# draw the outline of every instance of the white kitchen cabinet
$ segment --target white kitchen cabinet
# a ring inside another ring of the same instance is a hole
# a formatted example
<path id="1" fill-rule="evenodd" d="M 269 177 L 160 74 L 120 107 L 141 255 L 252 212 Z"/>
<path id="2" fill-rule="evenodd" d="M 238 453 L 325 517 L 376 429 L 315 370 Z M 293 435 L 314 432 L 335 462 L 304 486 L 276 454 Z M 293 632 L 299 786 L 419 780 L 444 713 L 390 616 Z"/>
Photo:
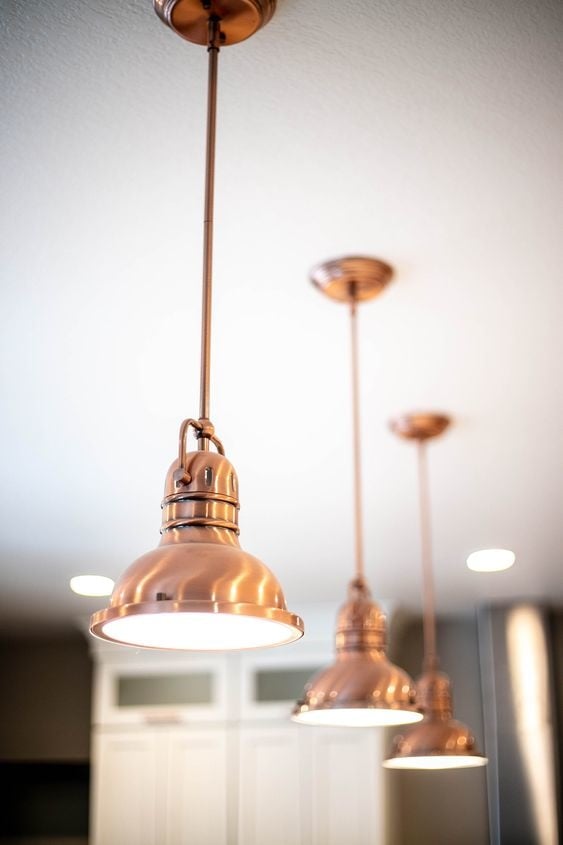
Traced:
<path id="1" fill-rule="evenodd" d="M 163 757 L 158 735 L 153 729 L 134 732 L 121 732 L 117 734 L 102 734 L 95 737 L 93 745 L 93 793 L 91 825 L 93 829 L 92 845 L 159 845 L 158 826 L 160 815 L 160 799 L 165 793 L 166 785 L 162 783 Z"/>
<path id="2" fill-rule="evenodd" d="M 344 729 L 324 727 L 311 729 L 311 750 L 312 834 L 311 845 L 380 845 L 384 840 L 383 812 L 384 802 L 381 760 L 382 756 L 382 733 L 376 729 L 354 728 Z"/>
<path id="3" fill-rule="evenodd" d="M 202 729 L 185 730 L 175 729 L 168 732 L 168 788 L 166 798 L 166 836 L 158 845 L 226 845 L 228 825 L 228 780 L 227 775 L 228 729 Z"/>
<path id="4" fill-rule="evenodd" d="M 240 727 L 239 734 L 239 803 L 238 843 L 249 845 L 304 845 L 309 841 L 307 819 L 308 805 L 304 766 L 305 758 L 301 729 L 297 726 L 284 723 L 265 727 Z"/>
<path id="5" fill-rule="evenodd" d="M 383 785 L 381 768 L 382 734 L 372 729 L 338 729 L 291 725 L 287 724 L 240 728 L 239 747 L 239 845 L 350 845 L 380 845 L 384 841 L 383 824 Z"/>
<path id="6" fill-rule="evenodd" d="M 226 655 L 179 655 L 173 654 L 159 655 L 153 652 L 141 651 L 123 654 L 123 649 L 118 649 L 96 662 L 94 681 L 93 721 L 95 725 L 118 725 L 186 723 L 198 723 L 224 721 L 229 717 L 227 696 L 229 664 Z"/>
<path id="7" fill-rule="evenodd" d="M 92 845 L 380 845 L 384 844 L 382 770 L 383 733 L 375 729 L 336 729 L 297 725 L 288 720 L 294 700 L 301 694 L 306 676 L 333 659 L 331 643 L 311 642 L 271 650 L 237 654 L 175 655 L 108 649 L 98 652 L 94 691 L 93 744 Z"/>
<path id="8" fill-rule="evenodd" d="M 227 730 L 214 730 L 183 728 L 161 728 L 122 729 L 98 732 L 94 741 L 93 845 L 227 845 Z"/>
<path id="9" fill-rule="evenodd" d="M 287 723 L 208 727 L 147 727 L 98 730 L 94 741 L 93 774 L 92 845 L 278 845 L 380 845 L 383 841 L 382 820 L 381 735 L 371 729 L 337 729 L 300 726 Z"/>

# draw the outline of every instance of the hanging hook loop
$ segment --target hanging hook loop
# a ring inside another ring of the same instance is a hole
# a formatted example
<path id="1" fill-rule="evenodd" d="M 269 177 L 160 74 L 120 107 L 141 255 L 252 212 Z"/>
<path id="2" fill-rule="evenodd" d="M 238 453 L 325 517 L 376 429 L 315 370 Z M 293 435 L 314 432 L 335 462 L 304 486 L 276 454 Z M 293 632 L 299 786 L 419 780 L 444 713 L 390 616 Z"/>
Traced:
<path id="1" fill-rule="evenodd" d="M 214 427 L 210 420 L 206 418 L 200 418 L 198 421 L 198 429 L 196 432 L 196 438 L 198 441 L 204 439 L 208 440 L 215 445 L 219 454 L 224 456 L 224 448 L 220 439 L 216 436 Z"/>
<path id="2" fill-rule="evenodd" d="M 220 439 L 216 436 L 214 427 L 210 420 L 204 418 L 197 420 L 192 418 L 188 418 L 183 421 L 181 425 L 179 434 L 178 467 L 174 473 L 174 481 L 177 486 L 186 485 L 190 483 L 192 479 L 187 467 L 186 458 L 188 453 L 187 438 L 190 427 L 194 430 L 195 437 L 198 441 L 204 439 L 214 444 L 219 454 L 223 456 L 225 454 L 223 445 Z"/>

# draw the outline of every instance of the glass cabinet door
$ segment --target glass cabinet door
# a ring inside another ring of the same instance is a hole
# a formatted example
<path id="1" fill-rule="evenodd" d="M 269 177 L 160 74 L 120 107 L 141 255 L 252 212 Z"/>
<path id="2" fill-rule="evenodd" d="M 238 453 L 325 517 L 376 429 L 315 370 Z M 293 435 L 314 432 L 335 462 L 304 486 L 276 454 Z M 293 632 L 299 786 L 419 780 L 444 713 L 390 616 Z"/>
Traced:
<path id="1" fill-rule="evenodd" d="M 225 657 L 220 655 L 208 657 L 190 656 L 179 659 L 160 656 L 160 661 L 142 654 L 141 658 L 124 662 L 109 662 L 100 664 L 96 667 L 94 712 L 94 723 L 100 725 L 143 723 L 158 724 L 191 722 L 224 721 L 227 717 L 227 667 Z"/>
<path id="2" fill-rule="evenodd" d="M 273 652 L 241 656 L 240 688 L 240 717 L 243 721 L 261 719 L 288 719 L 294 704 L 302 695 L 306 683 L 317 671 L 328 663 L 331 658 L 330 648 L 321 649 L 317 647 L 299 648 L 289 646 L 283 655 Z"/>

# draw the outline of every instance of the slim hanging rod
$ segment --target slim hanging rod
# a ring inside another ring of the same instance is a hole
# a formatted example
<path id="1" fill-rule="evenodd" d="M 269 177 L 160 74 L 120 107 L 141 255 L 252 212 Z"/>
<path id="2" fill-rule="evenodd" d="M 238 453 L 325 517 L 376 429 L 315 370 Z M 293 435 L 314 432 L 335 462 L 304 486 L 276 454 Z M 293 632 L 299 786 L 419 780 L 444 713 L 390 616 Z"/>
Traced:
<path id="1" fill-rule="evenodd" d="M 208 82 L 206 148 L 205 195 L 203 253 L 202 318 L 201 343 L 200 404 L 200 419 L 204 421 L 209 420 L 210 414 L 211 325 L 212 307 L 213 239 L 216 132 L 218 65 L 218 55 L 220 50 L 221 36 L 220 17 L 211 14 L 208 21 Z M 209 438 L 204 435 L 198 438 L 198 450 L 209 450 Z"/>
<path id="2" fill-rule="evenodd" d="M 448 427 L 451 421 L 448 416 L 440 413 L 422 411 L 405 414 L 394 419 L 390 423 L 391 430 L 400 437 L 416 442 L 417 451 L 419 515 L 421 544 L 424 650 L 424 670 L 437 669 L 439 664 L 436 647 L 436 618 L 434 577 L 433 572 L 429 482 L 427 464 L 427 441 L 441 435 Z"/>
<path id="3" fill-rule="evenodd" d="M 361 462 L 360 387 L 359 382 L 358 305 L 377 297 L 387 286 L 393 277 L 393 267 L 378 259 L 355 255 L 325 261 L 313 268 L 311 272 L 311 280 L 316 287 L 331 300 L 348 305 L 350 316 L 351 346 L 351 375 L 352 391 L 351 402 L 353 453 L 354 491 L 354 515 L 355 575 L 358 585 L 367 590 L 365 579 L 363 506 Z"/>
<path id="4" fill-rule="evenodd" d="M 354 519 L 355 541 L 355 556 L 356 574 L 358 581 L 364 581 L 365 574 L 364 551 L 362 482 L 361 467 L 361 442 L 360 419 L 358 334 L 357 317 L 357 301 L 354 281 L 352 281 L 350 295 L 351 358 L 352 384 L 353 449 L 354 479 Z"/>
<path id="5" fill-rule="evenodd" d="M 426 442 L 418 439 L 417 446 L 419 498 L 421 548 L 423 599 L 424 669 L 429 670 L 438 668 L 438 658 L 436 648 L 436 624 L 435 593 L 432 558 L 432 544 L 430 520 L 430 499 L 427 462 Z"/>

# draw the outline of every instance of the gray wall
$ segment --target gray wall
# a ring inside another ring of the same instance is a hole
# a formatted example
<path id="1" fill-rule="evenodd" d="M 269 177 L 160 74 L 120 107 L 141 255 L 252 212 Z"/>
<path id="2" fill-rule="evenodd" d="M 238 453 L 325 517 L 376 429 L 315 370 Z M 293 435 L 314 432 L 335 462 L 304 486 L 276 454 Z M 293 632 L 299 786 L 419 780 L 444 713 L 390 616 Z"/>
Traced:
<path id="1" fill-rule="evenodd" d="M 389 812 L 388 841 L 395 845 L 489 845 L 486 779 L 486 769 L 478 768 L 446 772 L 386 771 L 386 786 L 389 799 Z M 483 728 L 476 620 L 472 616 L 440 620 L 438 628 L 438 642 L 442 668 L 451 678 L 453 685 L 455 717 L 471 726 L 483 751 Z M 420 673 L 422 654 L 422 629 L 420 619 L 404 619 L 393 628 L 391 657 L 416 678 Z"/>
<path id="2" fill-rule="evenodd" d="M 90 707 L 92 666 L 85 638 L 79 634 L 57 639 L 5 640 L 0 641 L 0 759 L 16 761 L 88 761 L 90 756 Z"/>

